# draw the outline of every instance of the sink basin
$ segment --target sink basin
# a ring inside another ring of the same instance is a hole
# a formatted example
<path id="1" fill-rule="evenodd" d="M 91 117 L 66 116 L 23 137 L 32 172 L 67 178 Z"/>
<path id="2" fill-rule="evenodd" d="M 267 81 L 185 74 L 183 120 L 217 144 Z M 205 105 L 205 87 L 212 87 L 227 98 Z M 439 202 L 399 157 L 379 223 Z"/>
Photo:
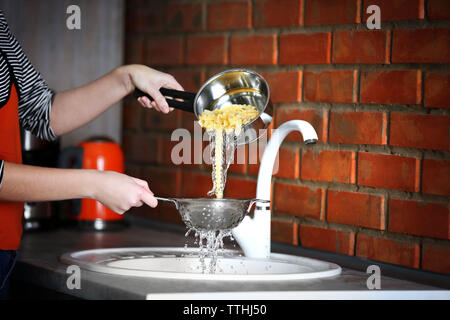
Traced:
<path id="1" fill-rule="evenodd" d="M 81 251 L 64 254 L 61 258 L 61 262 L 72 265 L 77 265 L 83 269 L 102 273 L 131 276 L 177 279 L 211 280 L 264 281 L 289 280 L 311 279 L 335 276 L 341 274 L 341 268 L 335 264 L 308 258 L 282 254 L 272 253 L 269 259 L 252 259 L 242 256 L 241 251 L 231 250 L 222 250 L 217 262 L 216 272 L 212 274 L 202 272 L 202 267 L 198 255 L 200 249 L 170 248 L 114 248 L 112 249 L 98 249 Z M 204 260 L 208 264 L 209 258 Z"/>

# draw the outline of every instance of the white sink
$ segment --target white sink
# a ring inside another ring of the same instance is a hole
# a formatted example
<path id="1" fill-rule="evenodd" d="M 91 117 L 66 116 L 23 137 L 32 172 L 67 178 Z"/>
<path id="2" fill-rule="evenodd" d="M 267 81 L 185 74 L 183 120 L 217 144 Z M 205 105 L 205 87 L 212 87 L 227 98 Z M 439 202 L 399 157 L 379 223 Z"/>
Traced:
<path id="1" fill-rule="evenodd" d="M 335 264 L 308 258 L 282 254 L 272 253 L 269 259 L 252 259 L 242 256 L 239 251 L 231 250 L 223 250 L 217 261 L 216 273 L 202 273 L 201 263 L 198 256 L 199 249 L 169 248 L 115 248 L 113 249 L 98 249 L 66 253 L 61 258 L 61 262 L 72 265 L 77 265 L 83 269 L 103 273 L 130 276 L 176 279 L 201 280 L 273 281 L 282 280 L 290 280 L 311 279 L 335 276 L 341 274 L 341 268 Z M 204 259 L 207 265 L 208 259 Z"/>

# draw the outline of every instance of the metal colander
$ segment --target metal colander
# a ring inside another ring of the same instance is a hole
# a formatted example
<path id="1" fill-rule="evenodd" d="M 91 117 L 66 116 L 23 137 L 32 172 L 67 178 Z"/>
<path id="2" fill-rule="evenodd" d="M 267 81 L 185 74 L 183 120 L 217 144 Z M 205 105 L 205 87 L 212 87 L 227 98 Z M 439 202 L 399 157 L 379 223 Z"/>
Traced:
<path id="1" fill-rule="evenodd" d="M 243 219 L 255 203 L 267 204 L 271 201 L 258 199 L 242 199 L 228 198 L 224 199 L 210 198 L 166 198 L 156 197 L 157 200 L 168 201 L 174 203 L 184 222 L 188 228 L 194 228 L 198 230 L 225 230 L 235 228 Z"/>

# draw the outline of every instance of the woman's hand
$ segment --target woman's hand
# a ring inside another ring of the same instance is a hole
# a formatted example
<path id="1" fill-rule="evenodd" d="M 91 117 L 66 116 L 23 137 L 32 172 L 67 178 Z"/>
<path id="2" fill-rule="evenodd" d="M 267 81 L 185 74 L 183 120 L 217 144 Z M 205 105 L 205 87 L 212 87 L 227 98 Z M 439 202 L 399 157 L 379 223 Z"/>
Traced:
<path id="1" fill-rule="evenodd" d="M 54 133 L 58 136 L 66 133 L 78 128 L 94 119 L 113 105 L 138 88 L 153 97 L 154 102 L 150 102 L 148 98 L 143 97 L 138 99 L 141 105 L 145 107 L 152 107 L 167 114 L 170 109 L 165 99 L 159 91 L 160 87 L 165 87 L 177 90 L 183 90 L 182 86 L 170 75 L 155 70 L 143 65 L 127 65 L 116 68 L 106 75 L 98 79 L 80 87 L 56 93 L 52 106 L 50 117 L 50 125 Z"/>
<path id="2" fill-rule="evenodd" d="M 132 207 L 141 207 L 144 203 L 152 207 L 156 207 L 158 202 L 153 193 L 149 188 L 148 183 L 145 181 L 112 171 L 96 171 L 95 173 L 102 176 L 97 176 L 95 190 L 92 197 L 116 213 L 122 214 L 127 211 Z"/>
<path id="3" fill-rule="evenodd" d="M 155 101 L 151 101 L 146 97 L 142 97 L 138 98 L 139 103 L 144 107 L 153 108 L 164 113 L 167 113 L 172 110 L 168 105 L 164 97 L 159 91 L 161 87 L 184 91 L 183 87 L 178 83 L 172 75 L 158 71 L 143 65 L 129 65 L 121 67 L 128 76 L 129 82 L 129 87 L 131 87 L 131 91 L 137 88 L 144 92 L 148 93 Z"/>

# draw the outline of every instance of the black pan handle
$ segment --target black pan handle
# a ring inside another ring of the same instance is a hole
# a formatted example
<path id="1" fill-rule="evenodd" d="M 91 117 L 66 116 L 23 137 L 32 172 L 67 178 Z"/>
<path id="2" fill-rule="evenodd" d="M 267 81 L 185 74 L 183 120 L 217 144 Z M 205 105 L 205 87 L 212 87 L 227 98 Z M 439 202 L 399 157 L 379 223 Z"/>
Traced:
<path id="1" fill-rule="evenodd" d="M 178 109 L 185 111 L 194 113 L 194 101 L 196 94 L 194 93 L 165 88 L 161 88 L 160 91 L 163 96 L 165 96 L 169 106 Z M 134 97 L 137 98 L 144 96 L 152 101 L 154 100 L 151 96 L 144 92 L 136 88 L 134 92 Z M 174 100 L 176 98 L 185 100 L 184 101 Z M 168 99 L 167 97 L 171 97 L 173 99 Z"/>

